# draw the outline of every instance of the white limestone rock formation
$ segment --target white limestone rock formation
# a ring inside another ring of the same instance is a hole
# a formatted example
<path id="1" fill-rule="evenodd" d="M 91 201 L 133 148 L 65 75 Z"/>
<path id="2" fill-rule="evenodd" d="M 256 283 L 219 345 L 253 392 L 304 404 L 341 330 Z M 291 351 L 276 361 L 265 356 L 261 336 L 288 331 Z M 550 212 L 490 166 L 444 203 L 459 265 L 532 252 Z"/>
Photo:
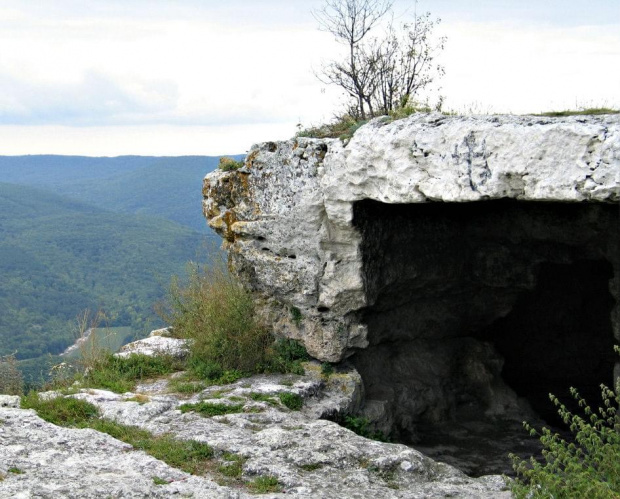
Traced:
<path id="1" fill-rule="evenodd" d="M 210 226 L 223 236 L 231 268 L 255 295 L 262 315 L 277 334 L 301 340 L 314 358 L 335 363 L 348 357 L 363 378 L 365 393 L 364 414 L 398 441 L 411 443 L 447 460 L 446 449 L 461 448 L 467 459 L 454 455 L 454 464 L 471 460 L 468 450 L 490 439 L 487 449 L 497 449 L 497 456 L 480 455 L 476 466 L 461 466 L 472 474 L 489 472 L 485 462 L 505 460 L 511 439 L 519 440 L 521 420 L 552 419 L 556 411 L 548 405 L 548 392 L 561 393 L 575 385 L 587 400 L 599 400 L 599 383 L 613 384 L 614 362 L 613 342 L 620 340 L 620 115 L 555 118 L 502 116 L 457 117 L 422 113 L 396 122 L 381 117 L 360 128 L 350 140 L 301 138 L 253 146 L 239 171 L 209 173 L 204 182 L 204 212 Z M 496 435 L 496 428 L 511 428 Z"/>
<path id="2" fill-rule="evenodd" d="M 393 205 L 484 201 L 501 199 L 565 203 L 616 203 L 620 201 L 620 119 L 617 115 L 561 118 L 501 116 L 454 117 L 437 114 L 418 114 L 393 122 L 381 117 L 359 129 L 347 143 L 334 139 L 299 139 L 255 145 L 249 152 L 243 168 L 233 172 L 214 171 L 204 179 L 204 212 L 210 226 L 224 237 L 234 270 L 265 302 L 264 312 L 279 334 L 302 340 L 312 355 L 319 359 L 335 362 L 368 345 L 367 328 L 355 313 L 370 304 L 365 290 L 360 231 L 354 225 L 354 204 L 365 199 Z M 620 312 L 616 312 L 616 333 L 620 339 Z"/>
<path id="3" fill-rule="evenodd" d="M 179 358 L 185 358 L 189 353 L 189 349 L 187 344 L 188 340 L 184 339 L 179 339 L 151 333 L 149 337 L 124 345 L 119 352 L 113 354 L 118 357 L 127 357 L 133 354 L 138 354 L 150 356 L 161 355 L 168 355 Z"/>
<path id="4" fill-rule="evenodd" d="M 208 443 L 216 452 L 205 477 L 189 475 L 105 434 L 89 429 L 60 428 L 43 421 L 31 410 L 0 407 L 0 497 L 133 498 L 146 497 L 243 498 L 255 496 L 239 485 L 217 485 L 224 477 L 216 471 L 230 453 L 243 457 L 242 478 L 248 482 L 260 476 L 275 476 L 283 491 L 262 496 L 318 499 L 371 497 L 392 498 L 496 498 L 510 497 L 500 476 L 489 476 L 473 479 L 449 466 L 438 463 L 405 446 L 367 440 L 330 421 L 318 419 L 338 411 L 353 412 L 360 401 L 360 379 L 355 370 L 340 370 L 325 380 L 317 362 L 306 365 L 307 375 L 262 375 L 240 380 L 230 385 L 210 387 L 191 397 L 171 392 L 166 379 L 138 386 L 134 393 L 118 394 L 103 390 L 82 390 L 73 396 L 96 404 L 103 417 L 128 425 L 138 426 L 155 434 L 170 434 L 179 439 Z M 180 412 L 181 404 L 200 402 L 216 404 L 243 405 L 242 412 L 205 418 L 195 412 Z M 279 402 L 278 393 L 296 393 L 304 399 L 302 411 L 289 410 Z"/>

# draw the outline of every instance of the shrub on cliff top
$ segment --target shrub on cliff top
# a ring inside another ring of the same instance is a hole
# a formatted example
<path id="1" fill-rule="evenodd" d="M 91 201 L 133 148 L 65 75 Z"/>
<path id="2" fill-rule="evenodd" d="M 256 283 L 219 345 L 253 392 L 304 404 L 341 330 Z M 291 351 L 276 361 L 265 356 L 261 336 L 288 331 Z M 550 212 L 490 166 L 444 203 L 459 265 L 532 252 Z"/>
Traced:
<path id="1" fill-rule="evenodd" d="M 189 266 L 187 283 L 183 284 L 175 277 L 172 282 L 166 309 L 159 307 L 162 318 L 174 327 L 175 335 L 192 340 L 188 369 L 201 379 L 217 380 L 228 379 L 235 381 L 242 373 L 247 374 L 262 372 L 292 372 L 303 375 L 303 369 L 299 361 L 310 359 L 304 347 L 295 341 L 283 339 L 276 341 L 269 331 L 256 317 L 254 302 L 249 292 L 228 272 L 223 264 L 206 267 L 194 263 Z"/>
<path id="2" fill-rule="evenodd" d="M 228 157 L 221 157 L 219 161 L 219 169 L 226 171 L 233 171 L 238 169 L 244 166 L 244 161 L 237 161 L 232 158 Z"/>
<path id="3" fill-rule="evenodd" d="M 162 315 L 173 327 L 176 335 L 192 340 L 189 367 L 196 366 L 198 375 L 213 371 L 219 377 L 223 371 L 234 370 L 249 373 L 261 371 L 268 363 L 273 337 L 257 320 L 254 313 L 254 304 L 250 295 L 226 270 L 223 265 L 204 267 L 197 264 L 190 264 L 188 273 L 189 277 L 187 285 L 182 285 L 177 278 L 173 279 L 169 295 L 168 311 Z"/>

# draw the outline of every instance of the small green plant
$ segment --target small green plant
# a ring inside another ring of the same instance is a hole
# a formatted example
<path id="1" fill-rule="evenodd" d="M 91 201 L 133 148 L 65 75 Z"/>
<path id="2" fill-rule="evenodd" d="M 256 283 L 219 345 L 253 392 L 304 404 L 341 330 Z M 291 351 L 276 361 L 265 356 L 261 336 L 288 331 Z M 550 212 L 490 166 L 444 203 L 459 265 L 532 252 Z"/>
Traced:
<path id="1" fill-rule="evenodd" d="M 620 416 L 617 411 L 620 404 L 620 378 L 616 384 L 615 391 L 601 384 L 602 406 L 594 411 L 573 387 L 571 390 L 572 397 L 576 400 L 583 414 L 573 414 L 555 396 L 549 395 L 564 423 L 568 426 L 574 437 L 574 441 L 565 439 L 545 427 L 539 432 L 526 423 L 523 424 L 532 436 L 538 436 L 543 446 L 543 463 L 535 459 L 523 460 L 513 454 L 510 455 L 517 478 L 512 484 L 512 492 L 518 498 L 559 498 L 617 499 L 620 495 Z"/>
<path id="2" fill-rule="evenodd" d="M 166 485 L 169 483 L 168 481 L 157 476 L 153 476 L 152 478 L 155 485 Z"/>
<path id="3" fill-rule="evenodd" d="M 349 415 L 344 415 L 343 417 L 339 417 L 335 422 L 361 436 L 370 439 L 385 442 L 389 442 L 388 437 L 379 431 L 374 431 L 371 429 L 369 420 L 366 418 Z"/>
<path id="4" fill-rule="evenodd" d="M 166 355 L 151 356 L 134 354 L 123 358 L 114 356 L 110 353 L 106 353 L 93 362 L 91 367 L 81 381 L 83 386 L 87 387 L 108 389 L 117 393 L 123 393 L 133 390 L 137 381 L 173 373 L 183 368 L 183 363 L 179 359 Z"/>
<path id="5" fill-rule="evenodd" d="M 229 478 L 233 478 L 237 479 L 241 478 L 242 474 L 243 466 L 245 459 L 241 455 L 225 452 L 222 457 L 226 461 L 218 467 L 218 472 L 225 476 Z"/>
<path id="6" fill-rule="evenodd" d="M 323 377 L 328 378 L 334 373 L 334 369 L 332 364 L 328 362 L 323 362 L 321 365 L 321 373 Z"/>
<path id="7" fill-rule="evenodd" d="M 323 467 L 323 465 L 324 464 L 316 462 L 318 463 L 314 463 L 304 464 L 299 466 L 302 470 L 310 472 L 315 471 Z"/>
<path id="8" fill-rule="evenodd" d="M 168 382 L 168 391 L 178 393 L 197 393 L 203 391 L 208 385 L 204 383 L 199 381 L 187 381 L 180 379 L 173 379 Z"/>
<path id="9" fill-rule="evenodd" d="M 15 467 L 10 467 L 7 471 L 14 474 L 25 474 L 25 472 L 19 468 Z"/>
<path id="10" fill-rule="evenodd" d="M 278 396 L 283 405 L 291 410 L 298 411 L 302 408 L 303 404 L 303 398 L 299 395 L 295 393 L 287 392 L 279 392 Z"/>
<path id="11" fill-rule="evenodd" d="M 345 114 L 336 118 L 330 123 L 303 129 L 299 126 L 300 128 L 295 137 L 329 138 L 340 138 L 341 140 L 345 140 L 351 138 L 357 129 L 368 122 L 365 120 L 358 120 L 349 115 Z"/>
<path id="12" fill-rule="evenodd" d="M 276 477 L 270 476 L 261 476 L 250 482 L 247 483 L 248 488 L 254 492 L 259 494 L 268 493 L 273 493 L 278 492 L 282 489 Z"/>
<path id="13" fill-rule="evenodd" d="M 304 375 L 305 371 L 301 363 L 310 359 L 306 349 L 301 343 L 295 340 L 286 338 L 281 338 L 276 341 L 272 348 L 272 352 L 269 365 L 266 371 L 277 372 L 286 372 L 300 375 Z"/>
<path id="14" fill-rule="evenodd" d="M 225 171 L 232 171 L 240 169 L 244 166 L 244 161 L 236 161 L 235 159 L 228 157 L 221 157 L 219 161 L 219 169 Z"/>
<path id="15" fill-rule="evenodd" d="M 191 412 L 196 412 L 205 417 L 209 417 L 243 412 L 243 404 L 210 403 L 202 401 L 197 403 L 189 404 L 184 404 L 179 407 L 182 413 Z"/>
<path id="16" fill-rule="evenodd" d="M 255 392 L 253 392 L 249 394 L 249 396 L 252 400 L 257 401 L 265 402 L 271 405 L 276 405 L 276 403 L 273 398 L 273 395 Z"/>
<path id="17" fill-rule="evenodd" d="M 299 308 L 293 306 L 291 307 L 290 308 L 290 314 L 294 324 L 298 327 L 300 327 L 302 322 L 303 316 Z"/>
<path id="18" fill-rule="evenodd" d="M 616 114 L 620 114 L 620 110 L 606 107 L 597 107 L 595 108 L 582 108 L 574 110 L 550 111 L 537 114 L 537 116 L 557 117 L 587 115 L 595 115 Z"/>

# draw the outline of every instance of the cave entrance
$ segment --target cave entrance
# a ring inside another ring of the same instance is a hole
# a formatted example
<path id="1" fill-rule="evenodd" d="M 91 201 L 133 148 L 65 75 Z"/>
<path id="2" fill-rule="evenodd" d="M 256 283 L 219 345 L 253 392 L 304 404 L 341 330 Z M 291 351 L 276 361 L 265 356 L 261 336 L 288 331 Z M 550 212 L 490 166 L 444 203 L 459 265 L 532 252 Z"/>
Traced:
<path id="1" fill-rule="evenodd" d="M 364 379 L 368 417 L 396 440 L 410 444 L 473 475 L 511 471 L 507 452 L 529 455 L 537 450 L 537 442 L 529 439 L 520 425 L 524 419 L 537 424 L 559 424 L 547 393 L 552 392 L 565 400 L 570 386 L 576 387 L 584 397 L 596 404 L 600 400 L 599 383 L 612 384 L 615 365 L 613 313 L 620 316 L 611 283 L 619 284 L 620 252 L 618 208 L 612 205 L 502 201 L 392 205 L 366 200 L 354 205 L 354 222 L 362 236 L 363 273 L 368 304 L 359 317 L 368 327 L 369 347 L 356 353 L 352 360 Z"/>

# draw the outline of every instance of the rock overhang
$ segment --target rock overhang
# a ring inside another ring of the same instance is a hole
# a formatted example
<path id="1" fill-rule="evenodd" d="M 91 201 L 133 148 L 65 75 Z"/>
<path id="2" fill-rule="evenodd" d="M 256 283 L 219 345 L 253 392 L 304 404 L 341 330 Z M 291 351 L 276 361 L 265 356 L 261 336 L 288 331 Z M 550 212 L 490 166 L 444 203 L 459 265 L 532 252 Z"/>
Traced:
<path id="1" fill-rule="evenodd" d="M 278 333 L 303 340 L 312 355 L 324 361 L 337 361 L 368 345 L 366 326 L 360 320 L 360 312 L 368 305 L 361 249 L 361 235 L 353 222 L 355 204 L 366 199 L 388 204 L 468 203 L 502 199 L 540 202 L 617 204 L 620 200 L 620 118 L 614 115 L 564 118 L 500 116 L 455 117 L 435 113 L 415 115 L 395 122 L 381 117 L 360 128 L 350 140 L 301 138 L 253 146 L 242 169 L 234 172 L 215 172 L 206 177 L 204 209 L 210 226 L 225 237 L 232 267 L 264 303 L 263 312 Z M 290 314 L 293 308 L 301 314 Z"/>
<path id="2" fill-rule="evenodd" d="M 302 340 L 312 357 L 334 363 L 350 356 L 365 383 L 365 414 L 377 427 L 400 441 L 414 443 L 433 456 L 436 449 L 457 448 L 453 463 L 470 473 L 509 472 L 505 457 L 519 437 L 522 419 L 537 420 L 541 391 L 531 385 L 568 386 L 585 378 L 589 388 L 611 381 L 615 360 L 611 347 L 620 337 L 620 116 L 601 116 L 560 118 L 499 116 L 459 117 L 425 114 L 393 122 L 381 117 L 360 128 L 350 140 L 300 138 L 253 146 L 243 168 L 236 172 L 214 172 L 206 177 L 204 209 L 210 226 L 224 236 L 231 268 L 255 294 L 260 312 L 276 334 Z M 540 328 L 521 341 L 514 334 L 525 326 L 514 315 L 546 316 L 535 305 L 553 292 L 547 343 L 536 343 Z M 489 440 L 498 457 L 468 455 L 471 440 Z M 581 324 L 597 323 L 585 340 L 565 323 L 567 318 Z M 591 351 L 577 362 L 561 353 L 565 342 L 572 342 L 571 356 Z M 598 304 L 595 313 L 574 314 L 572 309 L 587 309 L 593 301 Z M 470 421 L 470 429 L 454 428 L 453 421 Z M 462 443 L 453 441 L 454 433 L 469 435 Z M 554 365 L 545 373 L 548 350 Z M 536 365 L 525 375 L 524 361 Z M 528 351 L 519 350 L 521 344 L 533 345 Z"/>

